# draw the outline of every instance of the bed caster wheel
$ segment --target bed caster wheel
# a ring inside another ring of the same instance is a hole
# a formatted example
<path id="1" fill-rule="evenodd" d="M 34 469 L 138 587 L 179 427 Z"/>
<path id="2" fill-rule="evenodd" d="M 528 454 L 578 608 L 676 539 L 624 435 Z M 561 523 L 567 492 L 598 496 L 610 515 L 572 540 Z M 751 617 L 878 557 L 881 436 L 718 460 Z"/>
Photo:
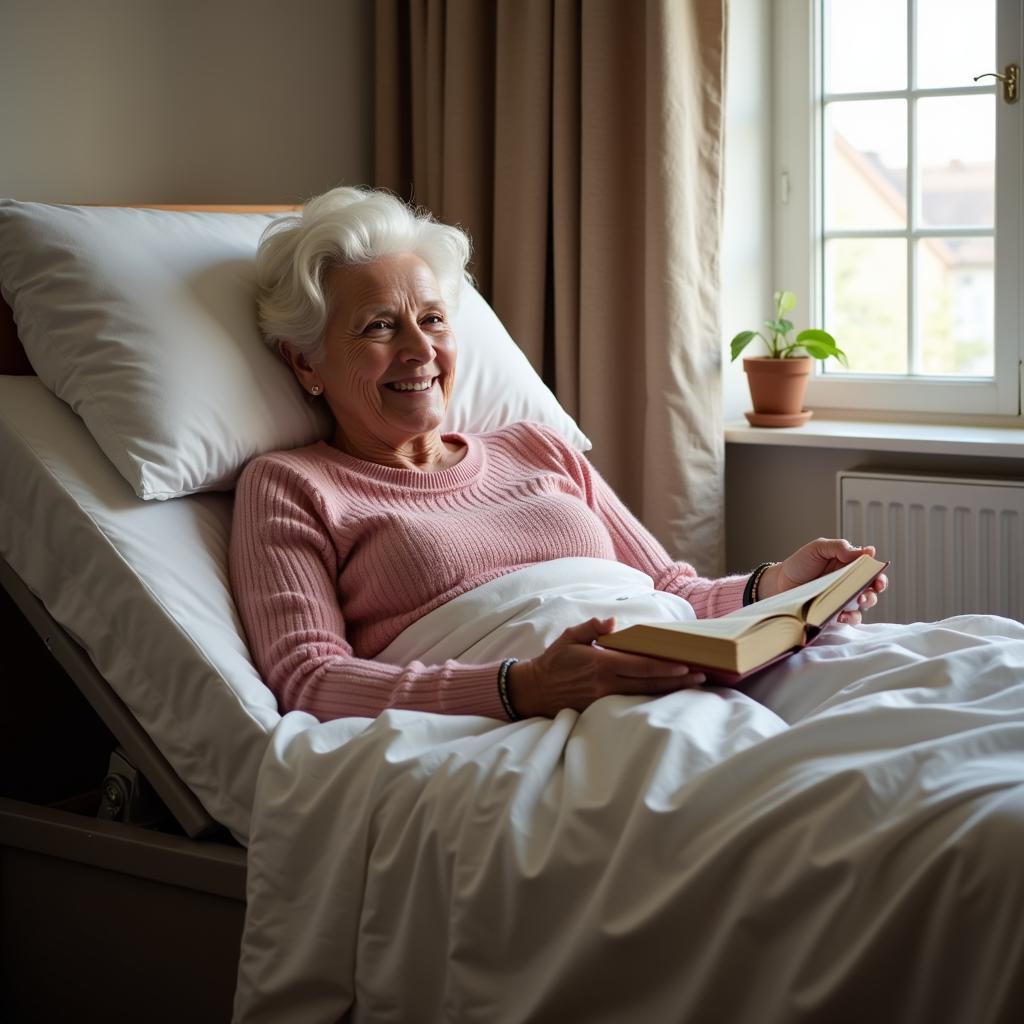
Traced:
<path id="1" fill-rule="evenodd" d="M 130 795 L 130 789 L 128 781 L 120 774 L 110 773 L 104 780 L 102 788 L 100 805 L 97 814 L 97 818 L 107 820 L 124 820 L 124 811 Z"/>
<path id="2" fill-rule="evenodd" d="M 101 786 L 99 807 L 96 815 L 98 819 L 124 822 L 155 829 L 167 816 L 167 811 L 146 779 L 131 762 L 121 748 L 116 748 L 111 755 L 108 766 L 108 772 Z"/>

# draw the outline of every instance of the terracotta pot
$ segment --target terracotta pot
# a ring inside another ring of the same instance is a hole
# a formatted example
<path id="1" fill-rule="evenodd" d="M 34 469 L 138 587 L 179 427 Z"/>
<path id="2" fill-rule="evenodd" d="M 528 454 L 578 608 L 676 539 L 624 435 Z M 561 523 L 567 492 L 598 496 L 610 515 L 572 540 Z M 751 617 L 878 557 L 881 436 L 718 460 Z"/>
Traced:
<path id="1" fill-rule="evenodd" d="M 803 409 L 803 401 L 813 364 L 812 357 L 781 358 L 759 357 L 746 357 L 743 361 L 754 408 L 753 413 L 746 413 L 748 421 L 754 426 L 780 427 L 801 425 L 811 417 L 810 411 Z"/>

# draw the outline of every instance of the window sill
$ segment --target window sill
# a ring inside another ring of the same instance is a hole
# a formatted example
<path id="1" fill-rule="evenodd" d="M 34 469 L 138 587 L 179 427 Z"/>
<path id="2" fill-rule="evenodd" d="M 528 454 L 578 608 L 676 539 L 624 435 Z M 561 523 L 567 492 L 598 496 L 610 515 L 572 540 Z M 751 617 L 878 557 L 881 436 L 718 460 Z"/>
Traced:
<path id="1" fill-rule="evenodd" d="M 744 420 L 727 422 L 725 426 L 725 440 L 729 444 L 767 445 L 969 456 L 983 456 L 1005 458 L 1024 458 L 1024 427 L 886 422 L 832 418 L 813 418 L 803 426 L 791 428 L 754 428 Z"/>

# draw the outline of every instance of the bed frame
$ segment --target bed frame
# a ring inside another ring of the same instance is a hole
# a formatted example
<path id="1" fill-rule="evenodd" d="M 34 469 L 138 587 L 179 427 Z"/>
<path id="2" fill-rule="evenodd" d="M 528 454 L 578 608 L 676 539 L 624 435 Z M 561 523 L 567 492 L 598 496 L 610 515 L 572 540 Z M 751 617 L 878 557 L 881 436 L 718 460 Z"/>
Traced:
<path id="1" fill-rule="evenodd" d="M 245 851 L 205 813 L 105 683 L 82 651 L 6 564 L 0 560 L 0 616 L 17 671 L 6 672 L 4 730 L 0 751 L 0 1019 L 15 1022 L 71 1020 L 229 1021 L 245 905 Z"/>
<path id="2" fill-rule="evenodd" d="M 245 909 L 246 852 L 202 807 L 78 645 L 0 557 L 0 623 L 8 640 L 0 748 L 0 1020 L 29 1024 L 62 1020 L 120 1022 L 224 1024 L 230 1020 Z M 0 374 L 33 374 L 18 336 L 12 310 L 0 296 Z M 295 211 L 296 206 L 150 206 L 146 208 L 246 213 Z"/>

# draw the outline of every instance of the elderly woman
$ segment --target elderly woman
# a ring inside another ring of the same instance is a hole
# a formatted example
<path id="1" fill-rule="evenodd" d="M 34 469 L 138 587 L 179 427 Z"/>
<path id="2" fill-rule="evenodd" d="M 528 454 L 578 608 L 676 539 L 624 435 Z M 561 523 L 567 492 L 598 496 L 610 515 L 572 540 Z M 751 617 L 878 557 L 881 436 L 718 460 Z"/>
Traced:
<path id="1" fill-rule="evenodd" d="M 498 663 L 394 666 L 373 660 L 408 626 L 444 603 L 505 574 L 542 561 L 574 556 L 617 560 L 650 575 L 656 587 L 690 603 L 698 617 L 722 615 L 744 604 L 809 581 L 873 550 L 837 540 L 816 539 L 785 560 L 747 576 L 705 580 L 687 563 L 674 561 L 620 501 L 587 460 L 550 429 L 523 421 L 483 435 L 442 433 L 441 426 L 457 377 L 457 341 L 451 326 L 471 250 L 466 234 L 379 192 L 340 187 L 311 201 L 300 215 L 276 221 L 262 240 L 258 257 L 260 324 L 308 394 L 326 402 L 336 423 L 331 441 L 259 457 L 246 468 L 238 485 L 231 550 L 232 583 L 257 667 L 285 710 L 304 709 L 323 720 L 396 708 L 508 718 L 555 714 L 564 707 L 580 710 L 606 694 L 658 694 L 703 683 L 704 676 L 685 665 L 601 648 L 594 642 L 615 626 L 612 618 L 573 623 L 539 656 L 519 661 L 513 649 Z M 886 581 L 882 578 L 860 598 L 861 608 L 871 607 Z M 860 610 L 848 610 L 841 619 L 859 623 Z"/>

